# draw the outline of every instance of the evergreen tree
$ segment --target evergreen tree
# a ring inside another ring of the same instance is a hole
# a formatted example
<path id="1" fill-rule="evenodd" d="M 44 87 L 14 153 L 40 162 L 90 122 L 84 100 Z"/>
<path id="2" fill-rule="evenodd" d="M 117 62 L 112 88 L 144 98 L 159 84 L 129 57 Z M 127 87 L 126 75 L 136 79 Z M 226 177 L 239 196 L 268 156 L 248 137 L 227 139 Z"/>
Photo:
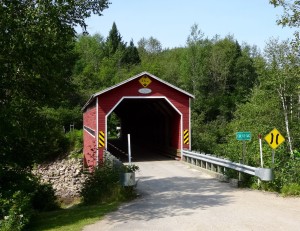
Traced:
<path id="1" fill-rule="evenodd" d="M 117 51 L 118 49 L 120 50 L 124 50 L 126 46 L 126 45 L 122 40 L 122 38 L 118 30 L 115 22 L 114 22 L 108 36 L 106 41 L 107 51 L 107 56 L 110 57 L 114 55 Z"/>
<path id="2" fill-rule="evenodd" d="M 138 50 L 135 46 L 133 40 L 131 40 L 129 45 L 130 46 L 126 47 L 123 58 L 122 57 L 122 62 L 123 64 L 132 65 L 140 64 L 141 62 L 141 60 L 139 56 Z"/>

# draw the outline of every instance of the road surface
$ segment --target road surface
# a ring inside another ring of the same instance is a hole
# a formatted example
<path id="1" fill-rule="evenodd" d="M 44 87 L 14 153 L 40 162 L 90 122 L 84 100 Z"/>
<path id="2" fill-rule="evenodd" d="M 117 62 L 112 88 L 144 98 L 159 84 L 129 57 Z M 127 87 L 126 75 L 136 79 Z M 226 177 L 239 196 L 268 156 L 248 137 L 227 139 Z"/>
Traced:
<path id="1" fill-rule="evenodd" d="M 122 206 L 116 211 L 109 214 L 97 223 L 85 227 L 84 231 L 180 231 L 235 230 L 284 231 L 295 231 L 300 230 L 300 198 L 282 198 L 276 194 L 245 189 L 239 189 L 231 187 L 228 183 L 220 182 L 180 161 L 166 160 L 162 161 L 155 161 L 135 162 L 141 169 L 135 174 L 138 181 L 137 188 L 139 193 L 139 197 L 133 201 Z"/>

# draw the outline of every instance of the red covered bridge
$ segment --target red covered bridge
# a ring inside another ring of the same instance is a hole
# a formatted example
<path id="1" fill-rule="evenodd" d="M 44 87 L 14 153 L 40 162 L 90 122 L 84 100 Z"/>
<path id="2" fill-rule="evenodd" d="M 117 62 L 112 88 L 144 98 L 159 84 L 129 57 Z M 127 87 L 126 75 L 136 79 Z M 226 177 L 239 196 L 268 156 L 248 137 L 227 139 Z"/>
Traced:
<path id="1" fill-rule="evenodd" d="M 114 141 L 116 145 L 119 145 L 127 139 L 127 134 L 130 134 L 132 144 L 138 146 L 155 150 L 159 150 L 170 156 L 177 157 L 181 157 L 181 149 L 190 149 L 191 145 L 190 133 L 191 127 L 191 122 L 190 101 L 194 96 L 170 84 L 147 72 L 143 72 L 124 81 L 116 85 L 92 95 L 83 108 L 84 148 L 84 157 L 85 165 L 91 167 L 96 166 L 103 157 L 103 150 L 110 149 L 108 139 L 108 118 L 113 112 L 119 119 L 121 128 L 120 133 L 119 142 Z"/>

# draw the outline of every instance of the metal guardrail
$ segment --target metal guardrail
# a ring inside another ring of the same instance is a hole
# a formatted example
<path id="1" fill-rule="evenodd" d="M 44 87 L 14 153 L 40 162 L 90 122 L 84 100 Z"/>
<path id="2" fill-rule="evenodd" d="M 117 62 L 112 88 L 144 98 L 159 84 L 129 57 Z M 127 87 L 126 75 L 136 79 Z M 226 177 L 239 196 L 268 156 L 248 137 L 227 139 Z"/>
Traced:
<path id="1" fill-rule="evenodd" d="M 226 171 L 226 168 L 233 169 L 239 172 L 245 173 L 250 175 L 259 177 L 261 180 L 265 181 L 269 181 L 273 180 L 273 170 L 268 168 L 257 168 L 250 166 L 238 163 L 233 162 L 225 159 L 215 157 L 207 154 L 203 154 L 186 150 L 182 150 L 183 161 L 190 163 L 209 170 L 222 174 Z"/>

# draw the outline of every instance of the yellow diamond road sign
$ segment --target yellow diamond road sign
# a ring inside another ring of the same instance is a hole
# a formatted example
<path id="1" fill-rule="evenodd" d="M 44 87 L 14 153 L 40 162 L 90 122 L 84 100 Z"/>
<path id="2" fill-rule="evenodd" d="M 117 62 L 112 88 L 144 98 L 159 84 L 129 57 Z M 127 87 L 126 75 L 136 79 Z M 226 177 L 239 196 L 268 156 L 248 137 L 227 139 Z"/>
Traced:
<path id="1" fill-rule="evenodd" d="M 279 145 L 285 141 L 285 139 L 275 127 L 270 133 L 265 136 L 265 139 L 267 143 L 272 147 L 270 148 L 276 149 Z"/>
<path id="2" fill-rule="evenodd" d="M 144 76 L 140 78 L 139 81 L 141 85 L 145 88 L 152 82 L 151 79 L 146 76 Z"/>

